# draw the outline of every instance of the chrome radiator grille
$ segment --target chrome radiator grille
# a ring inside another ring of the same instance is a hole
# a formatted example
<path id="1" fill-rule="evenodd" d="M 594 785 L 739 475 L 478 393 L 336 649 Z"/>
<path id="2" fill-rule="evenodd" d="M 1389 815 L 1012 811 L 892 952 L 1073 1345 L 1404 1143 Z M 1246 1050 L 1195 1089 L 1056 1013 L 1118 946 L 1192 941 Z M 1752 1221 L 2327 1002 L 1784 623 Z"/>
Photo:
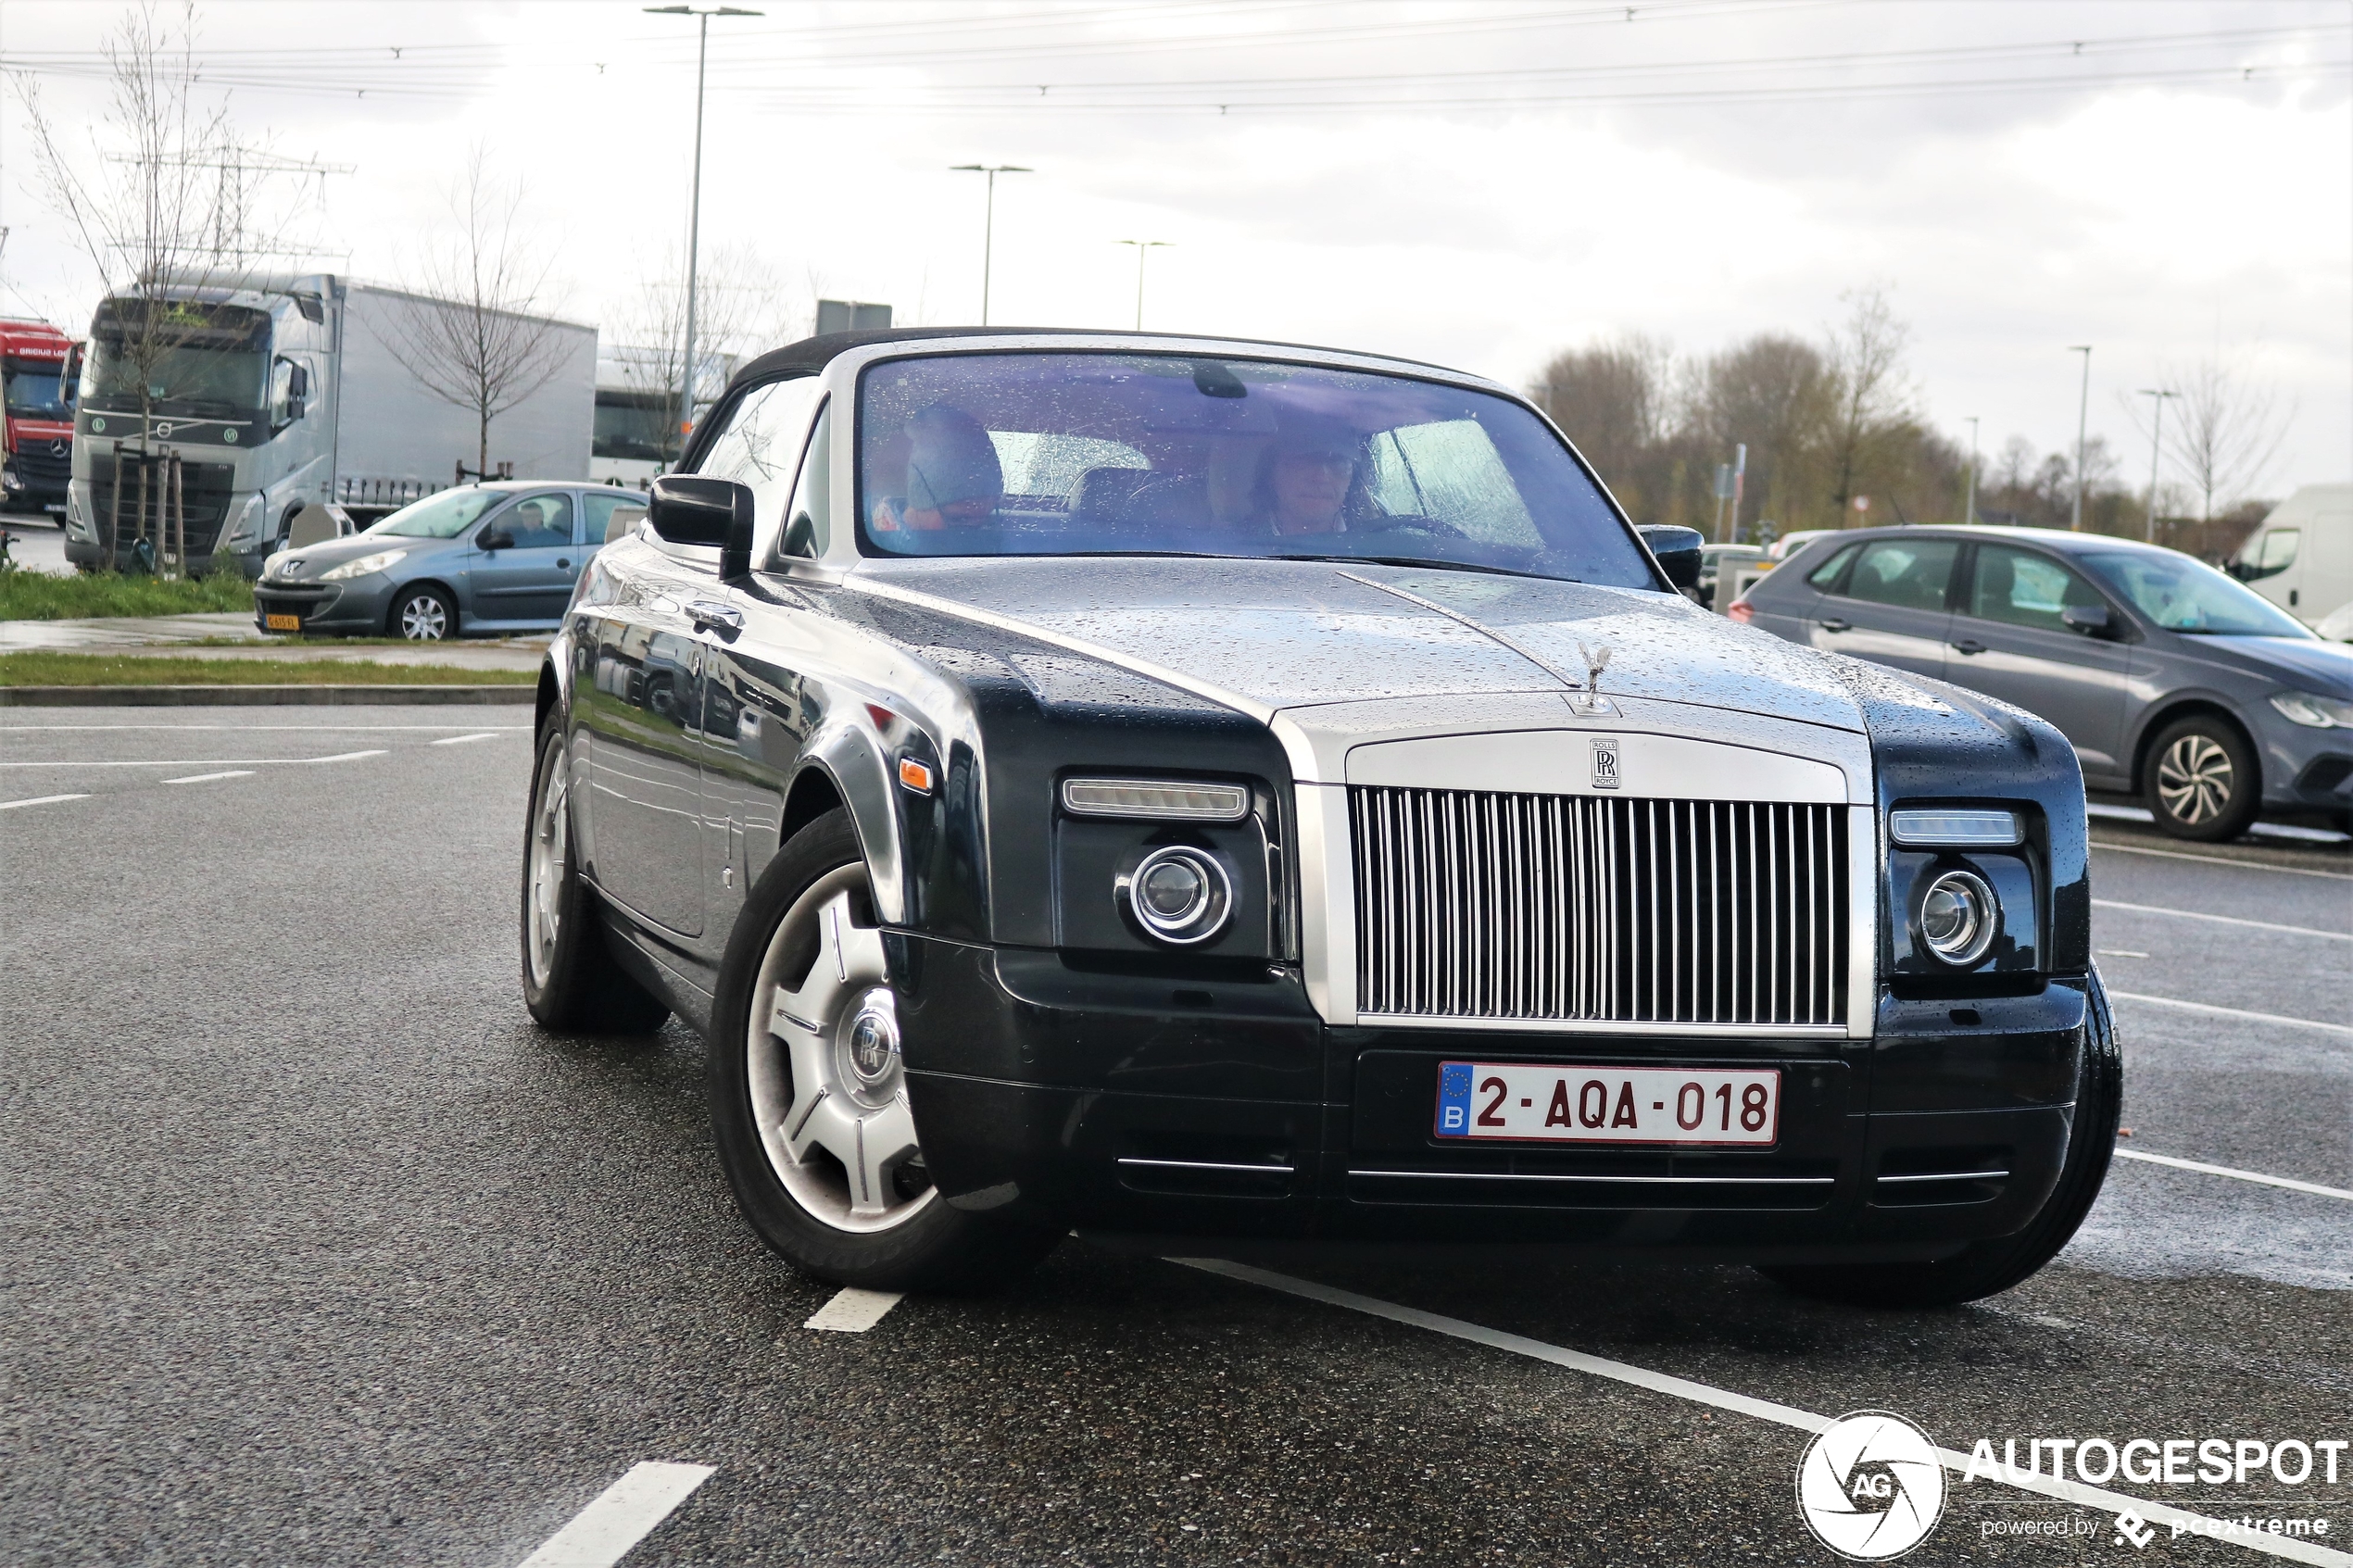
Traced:
<path id="1" fill-rule="evenodd" d="M 1552 1020 L 1636 1023 L 1841 1025 L 1845 1020 L 1848 856 L 1844 806 L 1604 797 L 1362 786 L 1351 787 L 1359 1013 L 1388 1016 Z"/>

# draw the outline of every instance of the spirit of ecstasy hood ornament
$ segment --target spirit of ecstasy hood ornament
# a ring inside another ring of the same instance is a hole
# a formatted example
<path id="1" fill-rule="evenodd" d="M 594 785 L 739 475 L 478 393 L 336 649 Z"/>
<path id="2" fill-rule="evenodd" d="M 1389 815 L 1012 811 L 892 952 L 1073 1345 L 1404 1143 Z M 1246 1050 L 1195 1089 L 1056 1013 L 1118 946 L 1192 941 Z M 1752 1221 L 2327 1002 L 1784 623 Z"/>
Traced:
<path id="1" fill-rule="evenodd" d="M 1577 646 L 1587 671 L 1587 682 L 1583 691 L 1569 697 L 1572 709 L 1581 714 L 1606 714 L 1616 711 L 1608 700 L 1601 696 L 1599 689 L 1601 678 L 1608 664 L 1612 650 L 1606 644 L 1589 648 L 1580 639 Z"/>

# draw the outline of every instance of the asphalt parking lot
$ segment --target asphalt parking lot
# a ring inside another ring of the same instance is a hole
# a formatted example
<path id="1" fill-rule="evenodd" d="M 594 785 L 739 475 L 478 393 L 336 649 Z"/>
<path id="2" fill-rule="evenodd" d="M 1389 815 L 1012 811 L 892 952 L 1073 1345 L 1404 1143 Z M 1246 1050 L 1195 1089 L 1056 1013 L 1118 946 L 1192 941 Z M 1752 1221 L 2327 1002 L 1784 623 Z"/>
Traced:
<path id="1" fill-rule="evenodd" d="M 2353 1439 L 2353 856 L 2341 846 L 2180 847 L 2119 823 L 2100 825 L 2095 932 L 2127 1042 L 2129 1140 L 2087 1227 L 2055 1267 L 1995 1300 L 1944 1312 L 1864 1312 L 1804 1302 L 1740 1268 L 1493 1258 L 1417 1264 L 1332 1261 L 1272 1280 L 1068 1243 L 1013 1293 L 984 1301 L 903 1299 L 859 1333 L 804 1327 L 836 1295 L 768 1257 L 738 1222 L 708 1148 L 699 1042 L 674 1022 L 650 1041 L 583 1043 L 540 1033 L 517 997 L 512 909 L 530 737 L 516 708 L 12 710 L 0 724 L 0 1563 L 522 1563 L 640 1462 L 709 1468 L 652 1474 L 634 1564 L 1182 1562 L 1510 1564 L 1832 1562 L 1800 1523 L 1792 1479 L 1806 1436 L 1785 1413 L 1894 1410 L 1954 1449 L 2035 1437 Z M 1911 1562 L 2266 1562 L 2247 1544 L 2156 1531 L 2138 1548 L 2117 1533 L 2114 1506 L 1954 1476 L 1945 1518 Z M 2206 1516 L 2327 1518 L 2301 1560 L 2353 1550 L 2353 1450 L 2335 1481 L 2110 1487 Z M 2012 1535 L 2032 1520 L 2078 1534 Z"/>

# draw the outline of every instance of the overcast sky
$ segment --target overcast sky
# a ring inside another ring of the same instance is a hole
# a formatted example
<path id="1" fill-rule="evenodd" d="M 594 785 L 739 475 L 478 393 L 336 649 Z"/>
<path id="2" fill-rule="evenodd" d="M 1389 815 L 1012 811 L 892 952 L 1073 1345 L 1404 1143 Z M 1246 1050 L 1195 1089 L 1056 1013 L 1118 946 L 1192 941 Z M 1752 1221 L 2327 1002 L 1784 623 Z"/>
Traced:
<path id="1" fill-rule="evenodd" d="M 1911 366 L 1925 415 L 1959 441 L 1975 414 L 1989 455 L 2016 434 L 2046 450 L 2074 442 L 2079 343 L 2093 344 L 2090 421 L 2143 484 L 2149 453 L 2127 404 L 2168 370 L 2221 353 L 2296 409 L 2263 493 L 2353 476 L 2353 12 L 2345 0 L 1655 0 L 1629 6 L 1519 0 L 1076 1 L 766 0 L 766 16 L 711 23 L 703 247 L 759 257 L 803 312 L 811 292 L 892 303 L 903 322 L 967 322 L 979 318 L 983 182 L 953 163 L 1031 165 L 999 181 L 992 319 L 1000 323 L 1126 326 L 1135 313 L 1135 238 L 1172 242 L 1149 259 L 1147 326 L 1355 346 L 1448 363 L 1522 384 L 1555 348 L 1634 331 L 1702 353 L 1764 328 L 1818 335 L 1852 287 L 1882 286 L 1915 332 Z M 305 239 L 324 269 L 398 282 L 445 225 L 449 183 L 473 144 L 529 186 L 525 219 L 559 257 L 557 297 L 569 315 L 618 326 L 684 239 L 692 131 L 695 23 L 619 4 L 204 4 L 198 19 L 207 92 L 221 86 L 250 141 L 334 165 Z M 99 283 L 43 199 L 28 154 L 24 90 L 11 74 L 0 122 L 0 305 L 85 324 Z M 37 76 L 49 113 L 77 130 L 103 106 L 91 58 L 121 13 L 108 4 L 0 5 L 0 54 Z"/>

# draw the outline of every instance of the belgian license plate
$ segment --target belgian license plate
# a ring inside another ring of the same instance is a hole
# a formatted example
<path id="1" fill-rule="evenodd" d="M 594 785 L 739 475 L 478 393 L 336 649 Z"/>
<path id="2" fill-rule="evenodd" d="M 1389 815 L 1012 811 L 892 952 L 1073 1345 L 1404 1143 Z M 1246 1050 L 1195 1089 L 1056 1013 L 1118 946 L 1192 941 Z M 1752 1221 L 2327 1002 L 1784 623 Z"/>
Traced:
<path id="1" fill-rule="evenodd" d="M 1446 1061 L 1441 1065 L 1435 1131 L 1441 1137 L 1594 1144 L 1771 1146 L 1777 1140 L 1780 1074 L 1778 1070 L 1735 1071 L 1667 1068 L 1617 1068 Z"/>
<path id="2" fill-rule="evenodd" d="M 298 614 L 271 612 L 265 615 L 266 630 L 293 632 L 300 630 L 300 618 Z"/>

